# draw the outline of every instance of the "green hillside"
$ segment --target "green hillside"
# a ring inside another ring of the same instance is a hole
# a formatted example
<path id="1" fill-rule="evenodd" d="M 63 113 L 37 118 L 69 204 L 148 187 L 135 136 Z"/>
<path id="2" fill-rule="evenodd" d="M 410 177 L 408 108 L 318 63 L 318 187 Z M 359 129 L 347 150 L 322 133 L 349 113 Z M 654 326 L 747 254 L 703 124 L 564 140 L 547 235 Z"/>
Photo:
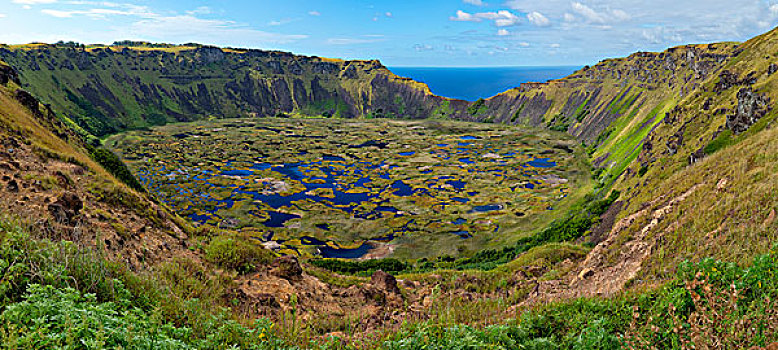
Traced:
<path id="1" fill-rule="evenodd" d="M 425 118 L 444 106 L 458 103 L 432 95 L 426 85 L 395 76 L 377 61 L 347 61 L 315 57 L 296 56 L 289 53 L 256 50 L 226 49 L 202 46 L 148 45 L 132 42 L 124 42 L 111 46 L 85 46 L 76 44 L 0 46 L 0 58 L 17 69 L 26 87 L 61 114 L 92 134 L 99 137 L 125 130 L 199 119 L 261 116 L 276 116 L 291 114 L 348 118 L 368 117 Z"/>

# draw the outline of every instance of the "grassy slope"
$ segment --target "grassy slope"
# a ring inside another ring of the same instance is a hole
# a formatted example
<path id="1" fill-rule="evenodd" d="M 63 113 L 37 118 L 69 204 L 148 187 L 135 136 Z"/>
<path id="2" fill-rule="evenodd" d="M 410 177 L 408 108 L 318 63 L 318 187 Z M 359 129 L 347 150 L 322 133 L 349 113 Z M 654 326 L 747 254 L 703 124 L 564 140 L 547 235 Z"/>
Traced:
<path id="1" fill-rule="evenodd" d="M 673 48 L 661 53 L 637 53 L 625 58 L 605 60 L 592 67 L 587 67 L 566 78 L 543 84 L 513 89 L 490 99 L 487 104 L 503 116 L 497 119 L 522 124 L 539 124 L 551 127 L 561 127 L 577 137 L 590 147 L 592 159 L 599 159 L 606 170 L 602 177 L 610 181 L 619 176 L 638 155 L 644 138 L 680 100 L 702 82 L 716 74 L 716 69 L 725 63 L 720 59 L 731 54 L 736 44 L 731 42 L 707 45 L 690 45 Z M 533 121 L 538 111 L 532 112 L 519 100 L 541 96 L 551 104 L 547 110 L 541 110 L 540 122 Z M 500 107 L 506 100 L 515 102 Z M 519 111 L 518 119 L 512 116 Z M 576 100 L 575 96 L 586 96 Z"/>
<path id="2" fill-rule="evenodd" d="M 652 235 L 662 238 L 647 264 L 646 274 L 653 276 L 668 276 L 681 260 L 712 256 L 730 261 L 746 261 L 753 256 L 764 252 L 775 242 L 778 224 L 774 218 L 778 205 L 776 198 L 778 191 L 778 145 L 775 141 L 778 134 L 774 121 L 778 112 L 774 108 L 747 131 L 737 136 L 730 136 L 725 130 L 726 115 L 733 113 L 737 105 L 737 91 L 750 86 L 743 84 L 715 93 L 713 88 L 720 80 L 716 75 L 703 83 L 703 88 L 687 96 L 680 104 L 684 107 L 674 123 L 661 123 L 650 137 L 653 149 L 641 155 L 641 159 L 652 159 L 644 176 L 635 175 L 641 164 L 632 162 L 633 175 L 622 177 L 614 187 L 628 191 L 629 205 L 621 217 L 637 212 L 649 201 L 653 209 L 663 204 L 657 197 L 672 198 L 698 185 L 695 192 L 652 230 Z M 776 61 L 776 30 L 741 44 L 742 53 L 726 63 L 724 68 L 742 77 L 754 71 L 758 80 L 751 88 L 774 101 L 778 98 L 778 77 L 767 74 L 768 66 Z M 695 164 L 689 166 L 689 155 L 713 142 L 719 132 L 726 139 L 724 144 L 728 146 Z M 675 154 L 669 153 L 665 143 L 678 133 L 683 134 L 684 141 Z M 641 219 L 622 232 L 623 242 L 647 224 L 647 219 Z M 705 110 L 702 106 L 707 99 L 711 100 L 709 109 Z M 714 113 L 718 109 L 724 109 L 725 113 Z"/>
<path id="3" fill-rule="evenodd" d="M 43 227 L 63 229 L 76 235 L 80 243 L 91 247 L 104 248 L 116 255 L 116 259 L 127 262 L 136 267 L 182 255 L 190 256 L 181 239 L 192 231 L 191 226 L 158 204 L 146 194 L 132 189 L 119 180 L 90 156 L 89 146 L 85 144 L 82 138 L 39 104 L 34 111 L 20 104 L 16 96 L 19 87 L 11 81 L 5 86 L 0 86 L 0 140 L 4 145 L 0 158 L 2 179 L 0 194 L 4 199 L 0 206 L 0 214 L 17 218 L 22 221 L 42 223 Z M 83 209 L 67 223 L 56 222 L 50 213 L 50 204 L 66 194 L 75 195 L 83 204 Z M 11 180 L 17 183 L 19 189 L 15 191 L 10 189 Z M 168 249 L 158 249 L 161 244 L 167 245 Z"/>

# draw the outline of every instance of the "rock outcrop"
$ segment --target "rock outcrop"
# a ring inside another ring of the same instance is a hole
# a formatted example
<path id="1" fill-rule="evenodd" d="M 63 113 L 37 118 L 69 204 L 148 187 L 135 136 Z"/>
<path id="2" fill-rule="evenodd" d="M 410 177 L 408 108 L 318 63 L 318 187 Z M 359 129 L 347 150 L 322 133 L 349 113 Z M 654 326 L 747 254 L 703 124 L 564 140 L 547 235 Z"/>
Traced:
<path id="1" fill-rule="evenodd" d="M 284 279 L 291 280 L 297 280 L 301 278 L 303 271 L 296 256 L 287 255 L 275 259 L 271 265 L 272 273 L 276 276 Z"/>
<path id="2" fill-rule="evenodd" d="M 4 63 L 5 62 L 0 61 L 0 85 L 4 85 L 12 81 L 18 84 L 19 80 L 17 72 L 12 68 Z"/>
<path id="3" fill-rule="evenodd" d="M 395 277 L 381 270 L 377 270 L 371 277 L 371 280 L 370 284 L 375 287 L 379 290 L 384 292 L 393 294 L 397 295 L 402 294 L 397 284 L 397 281 Z"/>
<path id="4" fill-rule="evenodd" d="M 54 203 L 49 204 L 48 209 L 49 212 L 57 222 L 64 223 L 71 223 L 76 216 L 78 216 L 83 208 L 83 203 L 77 195 L 73 193 L 65 193 L 58 198 Z"/>
<path id="5" fill-rule="evenodd" d="M 745 131 L 754 124 L 770 110 L 769 99 L 755 92 L 750 88 L 742 88 L 737 94 L 737 107 L 734 113 L 727 116 L 726 127 L 737 134 Z"/>

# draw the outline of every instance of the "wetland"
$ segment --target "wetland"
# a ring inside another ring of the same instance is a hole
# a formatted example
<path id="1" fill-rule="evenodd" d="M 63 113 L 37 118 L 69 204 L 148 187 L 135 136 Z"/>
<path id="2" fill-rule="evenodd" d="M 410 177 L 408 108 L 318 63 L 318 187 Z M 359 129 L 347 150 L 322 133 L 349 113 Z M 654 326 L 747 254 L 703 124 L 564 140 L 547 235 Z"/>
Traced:
<path id="1" fill-rule="evenodd" d="M 416 258 L 433 255 L 457 255 L 503 244 L 530 234 L 550 220 L 589 186 L 589 170 L 574 141 L 566 136 L 547 131 L 523 129 L 504 125 L 433 120 L 422 121 L 322 119 L 263 118 L 259 119 L 231 119 L 170 125 L 116 135 L 106 140 L 106 145 L 123 158 L 149 192 L 195 225 L 244 234 L 279 253 L 352 259 L 384 257 Z"/>

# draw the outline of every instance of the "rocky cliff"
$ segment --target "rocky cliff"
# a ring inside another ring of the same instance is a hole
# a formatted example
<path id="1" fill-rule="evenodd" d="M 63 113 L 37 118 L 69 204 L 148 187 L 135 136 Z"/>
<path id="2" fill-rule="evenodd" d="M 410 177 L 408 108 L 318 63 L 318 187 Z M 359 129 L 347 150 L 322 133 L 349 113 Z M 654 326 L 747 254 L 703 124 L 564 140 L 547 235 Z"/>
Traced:
<path id="1" fill-rule="evenodd" d="M 16 68 L 31 93 L 49 104 L 65 118 L 93 135 L 102 136 L 123 130 L 210 117 L 269 116 L 288 114 L 344 117 L 449 118 L 545 127 L 575 135 L 588 146 L 598 166 L 606 169 L 606 175 L 615 178 L 636 158 L 649 132 L 687 96 L 697 90 L 703 82 L 719 74 L 721 69 L 743 50 L 736 43 L 678 46 L 661 53 L 637 53 L 626 58 L 605 60 L 592 67 L 587 67 L 566 78 L 546 83 L 529 83 L 490 98 L 471 103 L 434 96 L 424 84 L 396 76 L 377 61 L 344 61 L 269 51 L 228 49 L 201 46 L 149 45 L 141 43 L 121 43 L 113 46 L 46 45 L 40 44 L 0 48 L 0 57 Z M 722 88 L 747 77 L 728 77 Z"/>
<path id="2" fill-rule="evenodd" d="M 451 116 L 464 109 L 466 102 L 451 100 L 432 95 L 426 85 L 396 76 L 377 61 L 347 61 L 294 55 L 284 52 L 226 49 L 193 45 L 187 46 L 138 47 L 116 46 L 85 47 L 77 45 L 49 45 L 37 44 L 12 47 L 0 47 L 0 58 L 18 70 L 28 89 L 91 134 L 101 136 L 127 129 L 212 117 L 267 116 L 296 113 L 315 116 L 424 118 L 432 115 Z"/>

